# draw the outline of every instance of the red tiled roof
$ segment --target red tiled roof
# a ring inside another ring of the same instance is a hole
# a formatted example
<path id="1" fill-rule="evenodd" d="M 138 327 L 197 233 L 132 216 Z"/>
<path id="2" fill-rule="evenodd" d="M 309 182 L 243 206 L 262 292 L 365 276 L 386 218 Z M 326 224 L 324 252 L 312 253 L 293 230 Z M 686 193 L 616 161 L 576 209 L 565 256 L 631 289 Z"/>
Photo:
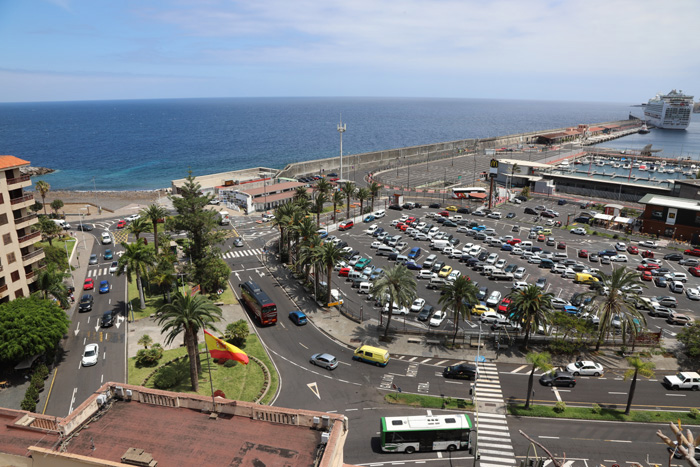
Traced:
<path id="1" fill-rule="evenodd" d="M 58 440 L 58 433 L 44 430 L 16 425 L 16 421 L 24 415 L 24 412 L 0 409 L 0 452 L 24 456 L 30 455 L 27 448 L 30 446 L 37 446 L 51 449 Z M 30 414 L 31 417 L 37 414 Z"/>
<path id="2" fill-rule="evenodd" d="M 22 166 L 31 164 L 30 162 L 18 158 L 14 156 L 8 155 L 2 155 L 0 158 L 0 169 L 5 169 Z"/>

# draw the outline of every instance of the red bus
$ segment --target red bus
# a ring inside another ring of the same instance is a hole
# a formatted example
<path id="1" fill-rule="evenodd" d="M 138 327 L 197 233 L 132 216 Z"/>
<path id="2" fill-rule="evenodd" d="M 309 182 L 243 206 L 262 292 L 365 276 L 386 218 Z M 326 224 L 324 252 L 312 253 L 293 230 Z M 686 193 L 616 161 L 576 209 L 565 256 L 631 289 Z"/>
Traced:
<path id="1" fill-rule="evenodd" d="M 249 309 L 252 311 L 260 325 L 274 325 L 277 321 L 277 310 L 276 306 L 263 290 L 253 281 L 248 281 L 240 284 L 241 290 L 241 297 Z"/>

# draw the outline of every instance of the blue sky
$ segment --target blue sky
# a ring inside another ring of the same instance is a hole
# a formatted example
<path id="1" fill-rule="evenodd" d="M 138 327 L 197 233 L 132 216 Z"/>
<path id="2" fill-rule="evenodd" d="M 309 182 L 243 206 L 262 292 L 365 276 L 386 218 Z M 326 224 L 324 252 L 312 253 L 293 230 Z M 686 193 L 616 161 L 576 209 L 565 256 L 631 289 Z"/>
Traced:
<path id="1" fill-rule="evenodd" d="M 563 100 L 641 103 L 657 92 L 676 88 L 700 96 L 700 42 L 696 23 L 700 15 L 700 2 L 643 0 L 519 0 L 391 0 L 318 1 L 306 0 L 197 0 L 138 1 L 76 0 L 0 0 L 0 102 L 201 97 L 315 96 L 453 97 Z"/>

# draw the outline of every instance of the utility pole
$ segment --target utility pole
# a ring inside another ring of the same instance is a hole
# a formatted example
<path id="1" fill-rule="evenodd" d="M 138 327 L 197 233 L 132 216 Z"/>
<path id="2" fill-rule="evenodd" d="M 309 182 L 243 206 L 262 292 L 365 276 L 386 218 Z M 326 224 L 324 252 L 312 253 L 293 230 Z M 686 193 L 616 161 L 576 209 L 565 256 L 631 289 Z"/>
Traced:
<path id="1" fill-rule="evenodd" d="M 340 122 L 337 126 L 337 131 L 339 132 L 340 136 L 340 180 L 344 180 L 343 177 L 343 166 L 342 162 L 343 152 L 343 134 L 346 130 L 346 125 L 342 123 L 342 113 L 340 117 Z"/>

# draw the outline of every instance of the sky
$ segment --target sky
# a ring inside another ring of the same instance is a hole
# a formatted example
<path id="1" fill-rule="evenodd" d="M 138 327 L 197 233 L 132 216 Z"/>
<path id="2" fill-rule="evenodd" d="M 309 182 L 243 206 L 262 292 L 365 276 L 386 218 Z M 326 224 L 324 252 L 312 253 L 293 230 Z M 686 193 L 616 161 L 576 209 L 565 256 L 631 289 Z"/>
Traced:
<path id="1" fill-rule="evenodd" d="M 0 102 L 219 97 L 292 97 L 321 96 L 487 98 L 642 103 L 657 93 L 678 89 L 700 96 L 700 37 L 697 32 L 700 4 L 697 0 L 355 0 L 351 1 L 313 0 L 0 0 Z"/>

